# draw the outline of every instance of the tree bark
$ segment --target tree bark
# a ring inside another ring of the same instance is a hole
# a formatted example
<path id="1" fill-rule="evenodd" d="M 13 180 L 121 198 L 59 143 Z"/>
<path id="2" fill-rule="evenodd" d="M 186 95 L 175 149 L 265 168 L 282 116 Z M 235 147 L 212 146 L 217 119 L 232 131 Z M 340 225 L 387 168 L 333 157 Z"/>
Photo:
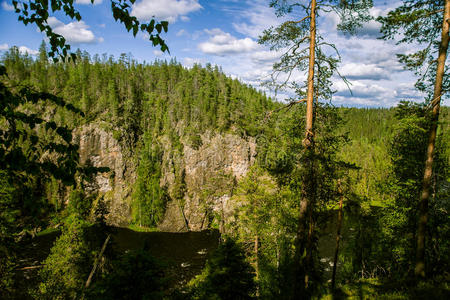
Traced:
<path id="1" fill-rule="evenodd" d="M 190 229 L 189 224 L 187 219 L 184 213 L 184 210 L 181 205 L 179 199 L 178 201 L 178 206 L 180 210 L 182 218 L 183 218 L 185 227 L 186 227 L 186 229 L 189 233 Z"/>
<path id="2" fill-rule="evenodd" d="M 335 286 L 335 282 L 337 266 L 338 258 L 339 247 L 341 235 L 341 231 L 343 214 L 342 207 L 343 209 L 343 204 L 344 194 L 343 194 L 340 181 L 338 181 L 338 191 L 340 196 L 339 207 L 338 217 L 337 230 L 336 241 L 336 245 L 333 264 L 332 279 L 332 289 L 334 292 Z"/>
<path id="3" fill-rule="evenodd" d="M 308 148 L 312 145 L 313 133 L 313 118 L 314 84 L 314 73 L 315 57 L 316 35 L 316 0 L 311 0 L 310 26 L 310 30 L 309 61 L 308 78 L 307 87 L 307 98 L 306 119 L 305 138 L 303 141 L 303 147 Z"/>
<path id="4" fill-rule="evenodd" d="M 300 204 L 298 224 L 295 260 L 298 265 L 297 275 L 298 277 L 294 284 L 294 298 L 299 299 L 306 297 L 304 292 L 308 284 L 309 278 L 309 273 L 307 269 L 308 261 L 311 256 L 308 241 L 311 240 L 311 228 L 309 222 L 311 216 L 311 212 L 314 196 L 314 191 L 313 173 L 314 164 L 310 160 L 307 166 L 309 174 L 302 184 L 302 191 L 303 195 Z M 316 36 L 316 0 L 311 0 L 310 22 L 309 55 L 309 63 L 307 89 L 307 97 L 305 137 L 302 143 L 306 155 L 313 150 L 313 115 L 314 97 L 314 74 L 315 58 Z M 306 250 L 306 257 L 305 261 L 301 262 L 303 256 Z"/>
<path id="5" fill-rule="evenodd" d="M 110 234 L 108 234 L 107 238 L 106 238 L 99 254 L 94 263 L 93 267 L 85 284 L 85 288 L 87 288 L 89 287 L 92 280 L 93 276 L 95 273 L 102 256 L 110 239 Z"/>
<path id="6" fill-rule="evenodd" d="M 450 0 L 445 0 L 441 38 L 437 63 L 436 77 L 432 102 L 432 122 L 429 133 L 428 143 L 422 189 L 419 205 L 419 215 L 417 235 L 417 245 L 416 258 L 415 275 L 418 277 L 425 278 L 425 250 L 426 228 L 428 217 L 428 203 L 430 195 L 433 168 L 433 160 L 439 115 L 442 90 L 443 79 L 445 72 L 445 63 L 449 41 Z"/>
<path id="7" fill-rule="evenodd" d="M 255 276 L 257 284 L 257 288 L 256 293 L 257 298 L 259 298 L 260 295 L 259 290 L 259 250 L 259 237 L 257 233 L 255 236 L 254 245 L 255 263 Z"/>

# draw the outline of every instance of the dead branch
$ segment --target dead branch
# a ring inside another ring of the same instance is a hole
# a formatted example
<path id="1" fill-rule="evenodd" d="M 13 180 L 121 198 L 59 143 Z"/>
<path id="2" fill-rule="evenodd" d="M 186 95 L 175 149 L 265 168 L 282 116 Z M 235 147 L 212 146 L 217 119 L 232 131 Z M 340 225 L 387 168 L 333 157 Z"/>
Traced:
<path id="1" fill-rule="evenodd" d="M 306 102 L 307 99 L 305 98 L 302 99 L 294 101 L 292 101 L 284 106 L 277 109 L 273 110 L 267 112 L 265 118 L 264 117 L 264 122 L 266 122 L 270 117 L 273 113 L 280 111 L 284 109 L 285 109 L 289 110 L 292 106 L 299 103 Z"/>
<path id="2" fill-rule="evenodd" d="M 92 269 L 86 282 L 85 287 L 86 288 L 88 288 L 94 275 L 97 268 L 99 261 L 100 263 L 101 257 L 102 257 L 107 245 L 110 238 L 110 234 L 108 234 L 107 238 L 106 238 L 99 254 L 95 261 Z"/>
<path id="3" fill-rule="evenodd" d="M 310 18 L 309 14 L 308 16 L 306 16 L 300 20 L 296 21 L 287 21 L 282 25 L 292 24 L 296 24 L 300 23 L 309 18 Z"/>
<path id="4" fill-rule="evenodd" d="M 40 268 L 44 267 L 46 265 L 38 265 L 34 266 L 31 266 L 19 268 L 17 270 L 21 271 L 26 270 L 28 270 Z"/>

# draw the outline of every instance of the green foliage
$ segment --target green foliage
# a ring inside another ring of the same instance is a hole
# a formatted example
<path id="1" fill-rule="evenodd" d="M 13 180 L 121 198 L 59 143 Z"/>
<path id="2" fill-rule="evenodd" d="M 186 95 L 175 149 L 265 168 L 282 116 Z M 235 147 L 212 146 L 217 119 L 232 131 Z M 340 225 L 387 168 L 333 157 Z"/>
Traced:
<path id="1" fill-rule="evenodd" d="M 50 251 L 49 255 L 43 263 L 43 268 L 39 271 L 40 283 L 37 289 L 31 293 L 37 299 L 71 299 L 80 297 L 83 293 L 85 284 L 92 269 L 95 261 L 107 236 L 112 231 L 103 224 L 101 215 L 104 213 L 101 203 L 97 207 L 97 217 L 95 223 L 90 223 L 82 219 L 79 214 L 74 213 L 65 218 L 62 229 L 61 235 L 58 237 Z M 111 264 L 116 255 L 110 244 L 106 249 L 102 256 L 98 262 L 97 269 L 94 280 L 111 271 Z"/>
<path id="2" fill-rule="evenodd" d="M 31 87 L 8 77 L 5 67 L 1 66 L 0 96 L 0 168 L 4 170 L 18 178 L 24 178 L 23 173 L 34 175 L 41 174 L 50 175 L 68 184 L 74 184 L 74 175 L 79 170 L 78 161 L 78 146 L 71 143 L 72 139 L 71 129 L 64 125 L 58 125 L 54 120 L 47 120 L 39 116 L 39 106 L 44 104 L 54 108 L 59 107 L 82 115 L 80 111 L 60 98 L 48 93 L 38 92 Z M 5 64 L 7 68 L 16 61 L 21 59 L 17 48 L 12 48 L 6 55 Z M 45 141 L 37 135 L 37 130 L 45 132 L 50 139 Z M 51 160 L 52 155 L 57 159 Z"/>
<path id="3" fill-rule="evenodd" d="M 269 5 L 274 8 L 278 17 L 282 16 L 289 19 L 280 25 L 265 30 L 258 41 L 261 44 L 269 46 L 271 50 L 278 50 L 283 52 L 279 62 L 274 63 L 271 79 L 264 84 L 277 90 L 289 89 L 294 91 L 301 100 L 306 94 L 307 82 L 298 82 L 293 79 L 292 72 L 299 72 L 304 73 L 308 71 L 309 63 L 309 45 L 311 6 L 310 2 L 298 1 L 272 0 Z M 333 74 L 339 74 L 337 67 L 341 58 L 336 46 L 325 41 L 318 31 L 316 38 L 314 73 L 314 98 L 330 100 L 333 92 L 330 79 Z M 369 11 L 373 4 L 372 0 L 339 1 L 330 0 L 328 1 L 318 1 L 315 13 L 317 19 L 323 14 L 333 11 L 339 18 L 338 30 L 352 34 L 366 22 L 371 19 Z M 342 78 L 346 84 L 346 78 Z"/>
<path id="4" fill-rule="evenodd" d="M 225 133 L 256 137 L 258 160 L 248 174 L 237 183 L 231 174 L 224 172 L 204 181 L 202 199 L 211 219 L 222 222 L 223 216 L 214 215 L 210 205 L 214 197 L 230 193 L 233 202 L 242 203 L 236 212 L 236 222 L 226 229 L 245 246 L 246 254 L 226 242 L 208 264 L 203 274 L 192 283 L 192 296 L 202 299 L 216 297 L 224 299 L 236 291 L 243 291 L 243 297 L 254 297 L 256 282 L 260 298 L 292 297 L 292 283 L 299 279 L 294 273 L 299 261 L 306 262 L 306 256 L 294 261 L 298 223 L 299 200 L 305 195 L 304 187 L 314 189 L 314 209 L 309 213 L 313 221 L 312 249 L 317 247 L 318 227 L 325 212 L 334 207 L 338 199 L 337 180 L 349 177 L 348 210 L 358 216 L 347 225 L 355 230 L 342 251 L 344 268 L 337 277 L 344 281 L 362 277 L 403 278 L 410 268 L 413 251 L 415 212 L 414 204 L 420 186 L 424 139 L 428 124 L 427 108 L 419 105 L 402 104 L 396 109 L 349 109 L 316 104 L 314 152 L 302 152 L 304 106 L 296 105 L 285 110 L 252 88 L 226 77 L 218 68 L 195 66 L 187 70 L 175 61 L 138 64 L 125 54 L 118 60 L 78 52 L 76 62 L 48 63 L 43 44 L 40 58 L 35 60 L 12 49 L 1 58 L 9 77 L 3 76 L 4 104 L 0 122 L 1 138 L 0 154 L 21 153 L 37 165 L 47 161 L 56 165 L 55 169 L 43 166 L 33 174 L 29 162 L 14 166 L 11 160 L 2 160 L 0 195 L 2 275 L 14 268 L 14 253 L 9 246 L 20 229 L 45 223 L 52 208 L 61 215 L 70 214 L 64 230 L 42 272 L 43 280 L 37 298 L 72 297 L 79 293 L 104 238 L 97 238 L 97 245 L 83 238 L 87 225 L 84 221 L 92 212 L 104 221 L 106 210 L 104 200 L 86 197 L 81 185 L 71 190 L 67 210 L 63 213 L 66 194 L 62 181 L 70 173 L 67 182 L 74 182 L 73 175 L 87 168 L 76 161 L 66 169 L 64 151 L 71 147 L 70 129 L 94 121 L 102 122 L 119 141 L 125 160 L 132 160 L 137 175 L 132 195 L 132 214 L 135 225 L 155 226 L 161 221 L 169 196 L 183 208 L 186 190 L 186 175 L 183 156 L 187 146 L 197 149 L 203 146 L 203 136 Z M 430 206 L 430 244 L 427 250 L 431 274 L 444 273 L 448 267 L 450 245 L 448 216 L 449 166 L 448 110 L 444 106 L 436 156 L 435 187 Z M 144 253 L 131 253 L 117 261 L 113 272 L 100 274 L 92 297 L 121 298 L 127 292 L 144 292 L 136 297 L 160 297 L 166 289 L 161 267 Z M 314 253 L 310 270 L 311 294 L 323 282 L 318 254 Z M 321 97 L 326 98 L 330 72 L 323 60 L 316 65 L 325 76 L 318 82 Z M 173 175 L 173 185 L 161 186 L 163 173 Z M 131 286 L 143 286 L 143 278 L 151 283 L 147 289 L 126 290 Z M 245 256 L 253 262 L 259 278 L 253 283 L 253 271 Z M 6 275 L 1 283 L 7 292 L 12 283 Z M 264 120 L 267 110 L 277 111 L 269 118 Z M 258 254 L 253 250 L 257 236 Z M 85 117 L 79 113 L 79 108 L 85 109 Z M 10 123 L 20 124 L 16 128 L 8 127 Z M 375 203 L 384 209 L 370 208 Z M 46 94 L 59 96 L 42 99 Z"/>
<path id="5" fill-rule="evenodd" d="M 391 11 L 385 17 L 379 16 L 376 21 L 381 22 L 382 26 L 380 30 L 384 39 L 397 39 L 397 44 L 406 43 L 414 43 L 420 45 L 415 52 L 407 54 L 398 54 L 399 61 L 404 64 L 405 68 L 414 71 L 418 78 L 416 84 L 416 88 L 421 91 L 428 93 L 428 101 L 432 101 L 433 88 L 436 74 L 437 62 L 437 55 L 439 47 L 443 18 L 444 5 L 445 1 L 425 0 L 411 1 L 413 0 L 407 0 L 395 9 Z M 450 79 L 449 68 L 446 68 L 442 87 L 443 95 L 441 101 L 447 96 L 450 89 Z"/>
<path id="6" fill-rule="evenodd" d="M 266 110 L 276 105 L 256 90 L 227 77 L 216 67 L 195 65 L 192 69 L 186 69 L 174 60 L 170 62 L 157 61 L 151 65 L 139 64 L 124 53 L 118 60 L 107 56 L 91 58 L 87 52 L 77 51 L 77 61 L 50 63 L 45 60 L 45 44 L 42 44 L 40 58 L 35 60 L 26 55 L 21 55 L 15 47 L 2 56 L 2 63 L 7 67 L 10 86 L 25 85 L 34 91 L 42 87 L 59 96 L 51 99 L 64 99 L 64 106 L 54 105 L 40 100 L 36 104 L 24 103 L 16 108 L 21 112 L 28 111 L 42 118 L 42 125 L 27 130 L 38 137 L 38 146 L 57 142 L 68 148 L 67 142 L 57 134 L 62 131 L 59 127 L 74 128 L 95 120 L 106 124 L 106 129 L 112 131 L 114 137 L 119 141 L 124 157 L 136 163 L 138 176 L 132 190 L 132 212 L 134 223 L 153 227 L 161 220 L 168 197 L 178 201 L 182 207 L 186 189 L 183 159 L 184 147 L 188 145 L 198 149 L 202 143 L 202 135 L 205 131 L 216 132 L 230 132 L 244 136 L 258 134 L 257 127 Z M 56 174 L 49 172 L 48 178 L 39 172 L 39 177 L 29 189 L 42 190 L 38 200 L 27 198 L 33 208 L 39 207 L 48 214 L 51 208 L 59 214 L 64 208 L 62 199 L 68 197 L 60 181 L 62 176 L 74 175 L 78 172 L 85 180 L 100 169 L 80 165 L 77 161 L 72 169 L 65 164 Z M 175 175 L 174 184 L 169 187 L 160 186 L 161 173 L 164 168 Z M 45 157 L 49 162 L 64 163 L 64 153 L 55 152 Z M 82 215 L 87 216 L 88 197 L 78 203 L 86 206 Z M 77 146 L 69 144 L 74 154 L 78 160 Z M 56 129 L 44 127 L 45 122 L 57 125 Z M 168 165 L 162 165 L 162 155 L 166 154 Z M 27 151 L 35 156 L 40 152 Z M 26 166 L 34 170 L 27 161 Z M 42 156 L 37 156 L 39 164 Z M 58 145 L 57 150 L 64 149 Z"/>
<path id="7" fill-rule="evenodd" d="M 84 191 L 82 191 L 82 190 L 78 188 L 70 192 L 69 197 L 69 203 L 67 209 L 67 213 L 70 215 L 74 215 L 81 219 L 82 219 L 86 220 L 90 213 L 91 209 L 92 201 L 92 197 L 86 197 Z"/>
<path id="8" fill-rule="evenodd" d="M 295 106 L 285 113 L 272 116 L 263 132 L 258 138 L 258 155 L 257 164 L 239 184 L 233 199 L 242 203 L 236 224 L 238 235 L 247 244 L 254 241 L 257 235 L 259 242 L 258 256 L 254 258 L 258 263 L 259 274 L 258 279 L 260 295 L 269 299 L 277 297 L 294 297 L 292 282 L 299 279 L 299 269 L 307 270 L 309 277 L 309 293 L 314 293 L 321 283 L 321 267 L 318 261 L 317 247 L 318 227 L 320 216 L 336 203 L 338 198 L 337 179 L 345 177 L 351 165 L 338 159 L 338 155 L 341 145 L 346 142 L 346 135 L 341 133 L 340 127 L 342 122 L 338 109 L 327 105 L 317 104 L 316 109 L 316 135 L 314 151 L 300 151 L 304 134 L 304 106 Z M 302 252 L 301 257 L 296 257 L 296 249 L 300 241 L 296 239 L 299 228 L 298 216 L 300 207 L 300 202 L 305 192 L 305 181 L 309 193 L 314 196 L 308 216 L 312 238 L 308 241 L 306 237 L 302 237 L 312 250 L 310 258 Z"/>
<path id="9" fill-rule="evenodd" d="M 10 184 L 8 176 L 6 172 L 0 169 L 0 279 L 0 297 L 5 299 L 10 297 L 12 293 L 14 281 L 13 278 L 13 271 L 15 267 L 15 242 L 13 238 L 13 234 L 17 233 L 17 218 L 20 212 L 14 199 L 15 188 Z"/>
<path id="10" fill-rule="evenodd" d="M 0 169 L 0 238 L 2 241 L 8 237 L 14 230 L 16 226 L 16 219 L 20 212 L 17 206 L 14 198 L 15 190 L 14 186 L 9 182 L 10 178 L 6 172 Z"/>
<path id="11" fill-rule="evenodd" d="M 386 183 L 389 185 L 392 202 L 388 203 L 382 221 L 385 225 L 382 229 L 385 234 L 386 240 L 385 244 L 389 245 L 393 255 L 391 259 L 391 267 L 393 274 L 403 274 L 411 272 L 409 269 L 415 257 L 415 234 L 417 226 L 417 200 L 420 194 L 425 162 L 424 161 L 426 150 L 428 132 L 430 124 L 430 118 L 423 106 L 411 103 L 401 102 L 396 110 L 396 117 L 399 121 L 395 127 L 389 152 L 392 163 L 392 171 Z M 405 233 L 399 236 L 398 232 Z"/>
<path id="12" fill-rule="evenodd" d="M 71 48 L 62 35 L 55 33 L 48 23 L 48 18 L 52 17 L 52 14 L 56 14 L 62 12 L 72 20 L 81 21 L 82 17 L 79 11 L 75 8 L 73 0 L 52 0 L 49 6 L 48 0 L 34 0 L 30 1 L 14 0 L 13 3 L 15 11 L 18 15 L 18 20 L 25 25 L 31 24 L 35 24 L 41 32 L 44 32 L 48 38 L 51 48 L 48 54 L 52 57 L 55 62 L 58 61 L 58 55 L 63 61 L 67 57 Z M 154 18 L 148 23 L 142 23 L 134 16 L 130 14 L 131 7 L 135 2 L 135 0 L 111 0 L 111 7 L 113 18 L 123 24 L 128 32 L 132 31 L 133 37 L 140 31 L 148 34 L 153 46 L 160 46 L 161 52 L 169 51 L 168 47 L 160 35 L 163 31 L 168 32 L 168 21 L 156 22 Z M 72 59 L 76 58 L 75 53 L 69 53 Z M 94 4 L 94 0 L 90 1 Z"/>
<path id="13" fill-rule="evenodd" d="M 74 215 L 72 215 L 66 220 L 66 224 L 61 235 L 57 240 L 51 250 L 50 254 L 44 262 L 44 267 L 39 273 L 42 280 L 35 295 L 36 299 L 63 299 L 74 298 L 79 294 L 84 283 L 88 276 L 92 264 L 93 258 L 86 240 L 86 234 L 88 226 L 86 222 Z"/>
<path id="14" fill-rule="evenodd" d="M 163 265 L 144 250 L 133 250 L 124 254 L 113 263 L 112 270 L 101 278 L 87 293 L 87 299 L 162 299 L 167 295 L 168 287 Z"/>
<path id="15" fill-rule="evenodd" d="M 245 255 L 238 244 L 229 238 L 219 245 L 218 249 L 214 252 L 208 260 L 202 274 L 199 275 L 189 283 L 190 291 L 190 295 L 192 299 L 219 299 L 223 300 L 230 299 L 254 299 L 255 287 L 253 269 L 246 260 Z"/>
<path id="16" fill-rule="evenodd" d="M 352 188 L 352 192 L 356 194 L 359 200 L 354 198 L 367 208 L 368 205 L 380 206 L 384 206 L 386 196 L 380 187 L 380 183 L 388 176 L 391 163 L 388 154 L 388 150 L 391 139 L 393 128 L 397 122 L 394 115 L 395 109 L 371 109 L 341 108 L 340 113 L 346 125 L 342 126 L 339 131 L 346 134 L 349 139 L 349 143 L 343 145 L 338 153 L 338 157 L 342 160 L 348 163 L 353 163 L 360 168 L 349 171 L 350 181 Z"/>
<path id="17" fill-rule="evenodd" d="M 61 195 L 59 185 L 75 185 L 75 174 L 84 172 L 84 168 L 79 164 L 78 146 L 72 143 L 72 127 L 58 120 L 53 119 L 49 112 L 56 111 L 82 116 L 82 112 L 69 103 L 51 93 L 47 92 L 48 86 L 47 81 L 36 81 L 30 79 L 31 67 L 27 56 L 20 55 L 18 49 L 14 47 L 5 54 L 0 65 L 0 169 L 2 184 L 1 196 L 0 237 L 2 246 L 0 256 L 2 267 L 2 290 L 9 294 L 13 285 L 12 278 L 12 271 L 16 263 L 14 259 L 15 254 L 18 250 L 15 240 L 19 238 L 19 231 L 23 237 L 29 231 L 45 225 L 48 217 L 51 212 L 51 204 L 56 206 L 55 212 L 58 212 Z M 45 77 L 48 62 L 44 61 L 45 51 L 41 48 L 41 57 L 33 66 L 33 73 L 37 76 Z"/>
<path id="18" fill-rule="evenodd" d="M 239 183 L 231 201 L 241 203 L 236 212 L 236 221 L 231 225 L 232 233 L 243 245 L 247 245 L 247 253 L 254 265 L 257 276 L 258 291 L 261 298 L 266 299 L 289 295 L 290 289 L 286 289 L 289 281 L 289 270 L 284 269 L 289 262 L 295 235 L 295 224 L 297 220 L 297 202 L 293 192 L 286 187 L 279 187 L 274 179 L 263 169 L 256 164 Z"/>
<path id="19" fill-rule="evenodd" d="M 276 183 L 266 172 L 258 166 L 256 165 L 250 169 L 245 178 L 241 180 L 235 193 L 232 199 L 241 205 L 237 214 L 239 218 L 237 222 L 238 226 L 238 229 L 242 230 L 240 236 L 245 237 L 251 240 L 257 235 L 261 236 L 264 230 L 267 234 L 273 230 L 275 225 L 271 219 L 276 217 L 273 212 L 277 203 L 276 195 L 278 191 Z"/>
<path id="20" fill-rule="evenodd" d="M 341 274 L 343 280 L 358 277 L 383 279 L 400 281 L 412 276 L 416 242 L 417 207 L 422 181 L 427 138 L 430 122 L 429 111 L 426 106 L 402 101 L 398 106 L 390 111 L 389 115 L 395 117 L 390 121 L 389 140 L 385 141 L 386 137 L 378 141 L 374 139 L 373 141 L 361 139 L 359 143 L 383 150 L 376 153 L 370 153 L 369 163 L 374 158 L 379 161 L 375 164 L 361 164 L 362 169 L 357 171 L 363 176 L 370 176 L 367 188 L 372 190 L 367 192 L 360 188 L 362 179 L 354 187 L 354 194 L 351 202 L 347 209 L 353 218 L 346 220 L 348 226 L 354 230 L 342 253 L 345 269 Z M 446 130 L 448 119 L 445 106 L 444 112 L 435 154 L 436 169 L 433 178 L 433 195 L 429 203 L 429 218 L 428 237 L 431 244 L 427 246 L 427 257 L 430 267 L 427 274 L 434 277 L 447 267 L 446 259 L 449 245 L 445 237 L 449 232 L 449 220 L 444 218 L 442 214 L 448 208 L 448 142 L 441 133 Z M 362 156 L 357 160 L 358 152 L 346 157 L 353 157 L 354 162 L 365 162 L 369 159 Z M 375 194 L 382 207 L 374 208 L 369 205 Z M 378 129 L 372 131 L 377 132 L 385 126 L 378 123 Z"/>
<path id="21" fill-rule="evenodd" d="M 164 215 L 167 198 L 167 195 L 165 191 L 160 185 L 162 153 L 157 144 L 153 146 L 150 136 L 146 133 L 144 136 L 144 143 L 143 148 L 141 151 L 137 173 L 136 185 L 133 196 L 133 222 L 142 226 L 152 227 L 157 225 L 162 219 Z"/>

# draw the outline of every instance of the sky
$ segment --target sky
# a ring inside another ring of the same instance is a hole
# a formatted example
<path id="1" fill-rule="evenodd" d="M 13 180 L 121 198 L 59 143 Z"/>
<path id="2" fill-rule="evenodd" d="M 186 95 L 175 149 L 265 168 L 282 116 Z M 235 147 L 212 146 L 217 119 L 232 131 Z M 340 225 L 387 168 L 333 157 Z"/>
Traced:
<path id="1" fill-rule="evenodd" d="M 260 83 L 269 79 L 273 63 L 279 59 L 281 53 L 272 51 L 257 42 L 264 29 L 280 24 L 287 19 L 277 18 L 273 9 L 269 7 L 269 0 L 137 0 L 130 11 L 141 21 L 148 21 L 154 16 L 159 20 L 169 20 L 169 32 L 161 36 L 169 46 L 170 54 L 164 53 L 153 47 L 144 34 L 140 33 L 134 38 L 121 24 L 114 21 L 110 7 L 110 0 L 96 0 L 93 5 L 89 0 L 75 0 L 75 6 L 80 12 L 83 19 L 79 22 L 72 20 L 60 13 L 51 16 L 48 21 L 55 32 L 64 36 L 73 49 L 87 50 L 91 55 L 107 53 L 117 58 L 123 53 L 131 54 L 136 61 L 150 63 L 156 59 L 175 59 L 186 67 L 191 67 L 194 63 L 218 65 L 228 75 L 262 90 L 281 101 L 293 96 L 292 90 L 275 93 L 262 87 Z M 318 22 L 318 33 L 323 35 L 327 42 L 334 43 L 339 50 L 342 60 L 338 71 L 349 80 L 351 92 L 346 84 L 339 78 L 333 78 L 333 87 L 336 91 L 332 103 L 337 106 L 370 107 L 394 107 L 400 100 L 423 101 L 424 96 L 414 89 L 415 75 L 403 69 L 395 54 L 400 53 L 408 53 L 418 50 L 417 45 L 396 45 L 394 41 L 385 41 L 378 39 L 380 25 L 375 20 L 368 23 L 354 36 L 347 36 L 337 31 L 338 17 L 330 12 L 322 15 Z M 35 25 L 26 26 L 19 22 L 13 9 L 11 0 L 0 0 L 0 54 L 13 46 L 19 47 L 20 51 L 35 55 L 45 35 L 39 31 Z M 400 3 L 396 1 L 384 1 L 378 0 L 370 11 L 373 16 L 385 15 Z M 305 74 L 296 73 L 294 79 L 300 81 L 304 80 Z"/>

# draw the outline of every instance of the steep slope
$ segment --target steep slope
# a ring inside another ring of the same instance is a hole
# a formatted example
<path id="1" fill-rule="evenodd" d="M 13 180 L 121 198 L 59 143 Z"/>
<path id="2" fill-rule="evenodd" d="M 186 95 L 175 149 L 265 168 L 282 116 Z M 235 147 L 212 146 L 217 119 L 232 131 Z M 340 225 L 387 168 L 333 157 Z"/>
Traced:
<path id="1" fill-rule="evenodd" d="M 158 226 L 167 231 L 200 230 L 219 223 L 231 209 L 228 200 L 235 185 L 253 163 L 256 153 L 256 142 L 254 136 L 258 135 L 265 112 L 276 105 L 264 95 L 254 89 L 226 76 L 216 67 L 195 65 L 190 69 L 184 68 L 175 61 L 168 62 L 158 61 L 152 64 L 139 64 L 123 54 L 119 60 L 96 56 L 91 59 L 87 53 L 79 53 L 77 62 L 49 63 L 45 58 L 45 52 L 36 60 L 20 54 L 15 47 L 4 55 L 3 62 L 12 81 L 34 86 L 36 90 L 49 92 L 62 98 L 85 112 L 85 117 L 77 117 L 58 109 L 36 108 L 60 124 L 73 128 L 74 140 L 79 146 L 80 161 L 84 166 L 109 167 L 109 172 L 99 173 L 83 181 L 84 191 L 90 195 L 96 195 L 93 206 L 101 199 L 105 200 L 109 211 L 108 220 L 111 224 L 125 226 L 131 223 L 141 226 Z M 59 196 L 67 200 L 67 193 L 58 192 Z"/>

